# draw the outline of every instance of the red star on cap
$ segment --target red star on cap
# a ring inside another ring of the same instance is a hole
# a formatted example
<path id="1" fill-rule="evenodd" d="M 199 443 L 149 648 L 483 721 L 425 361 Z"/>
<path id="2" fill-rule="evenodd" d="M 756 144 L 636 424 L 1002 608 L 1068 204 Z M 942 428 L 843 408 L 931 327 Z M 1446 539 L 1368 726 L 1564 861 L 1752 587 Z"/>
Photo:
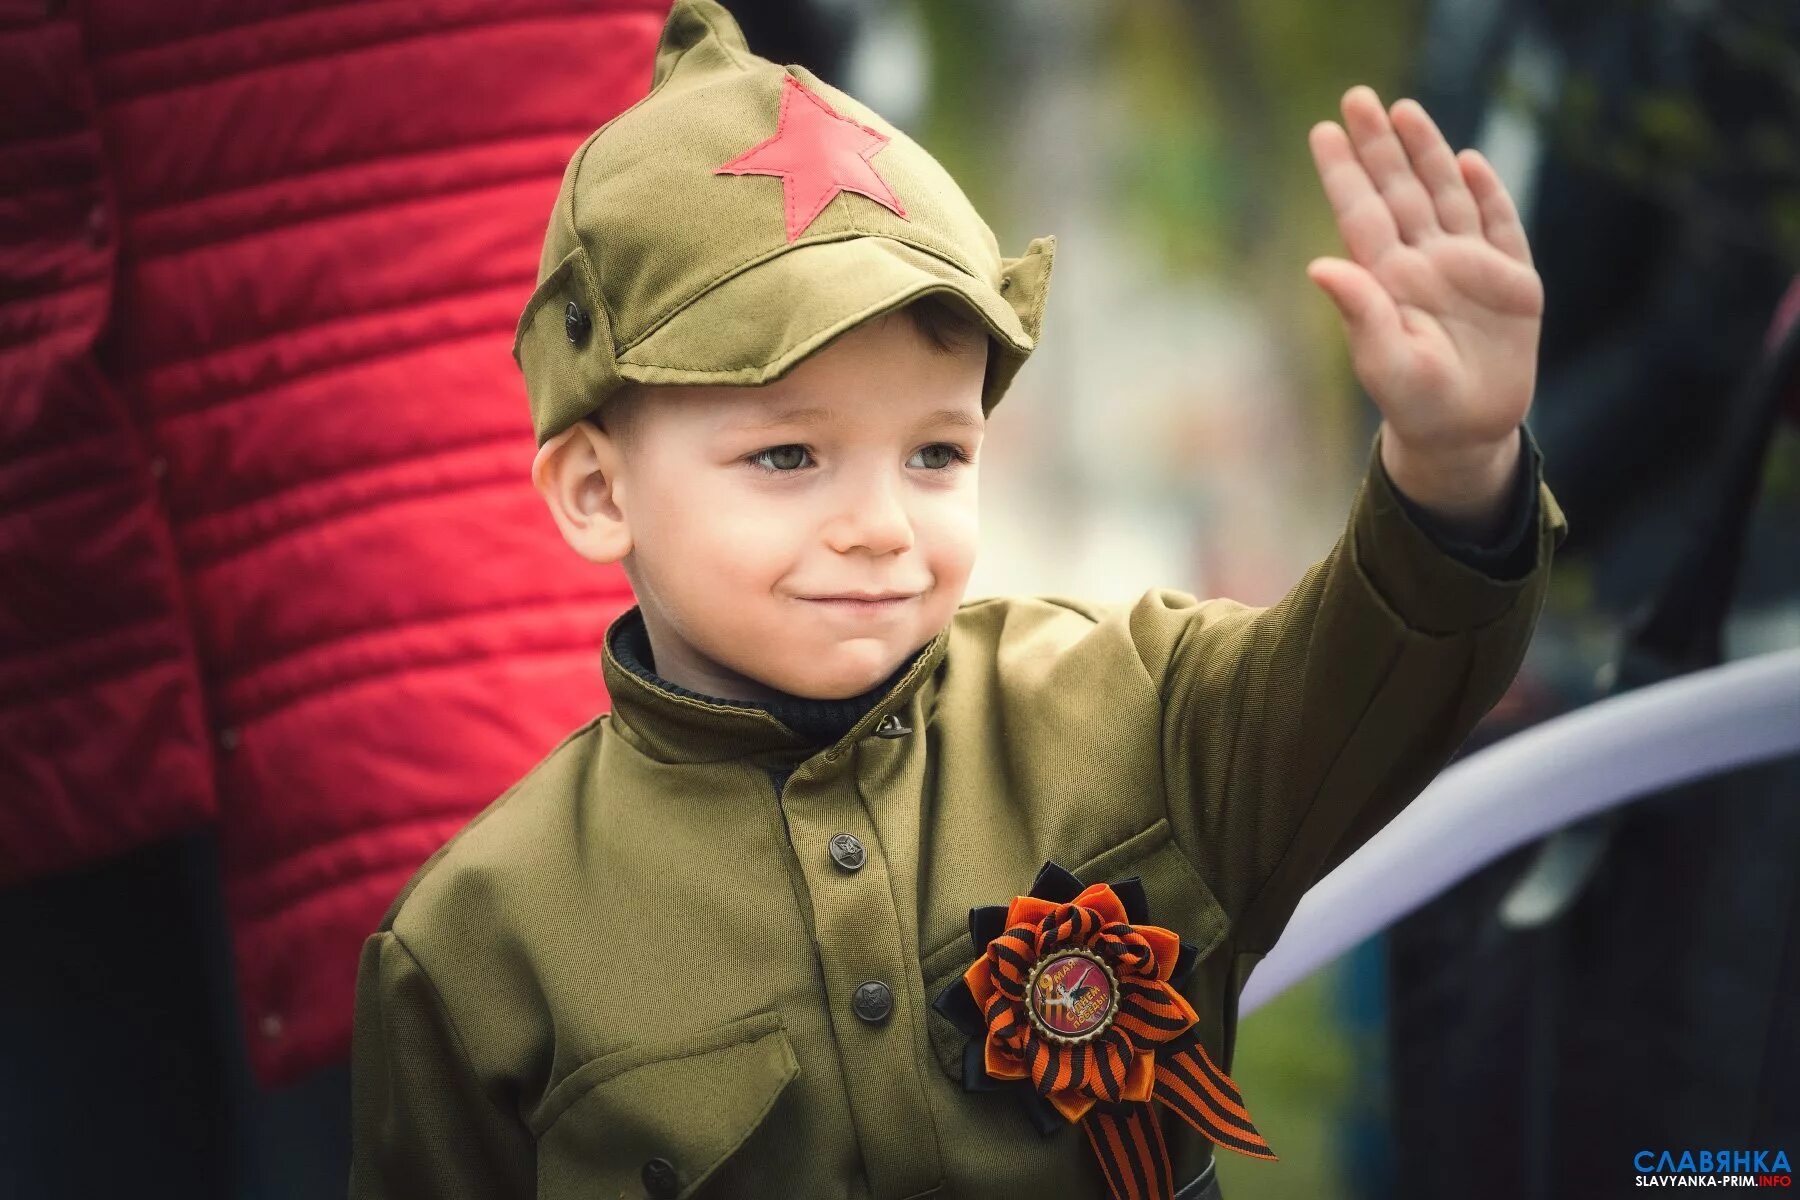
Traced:
<path id="1" fill-rule="evenodd" d="M 795 241 L 839 191 L 856 192 L 880 203 L 904 219 L 907 214 L 887 183 L 868 161 L 890 141 L 884 134 L 842 115 L 789 74 L 784 77 L 777 133 L 716 169 L 715 174 L 762 174 L 782 177 L 787 240 Z"/>

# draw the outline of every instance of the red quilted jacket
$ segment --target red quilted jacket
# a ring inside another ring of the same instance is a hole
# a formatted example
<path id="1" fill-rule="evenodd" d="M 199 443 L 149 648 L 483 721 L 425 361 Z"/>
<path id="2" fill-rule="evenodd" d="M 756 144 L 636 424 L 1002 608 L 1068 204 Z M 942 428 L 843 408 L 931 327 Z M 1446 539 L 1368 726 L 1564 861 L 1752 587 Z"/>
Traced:
<path id="1" fill-rule="evenodd" d="M 357 951 L 409 874 L 462 824 L 606 703 L 597 650 L 606 624 L 631 601 L 622 572 L 587 565 L 567 548 L 527 478 L 534 446 L 510 339 L 535 275 L 543 231 L 566 160 L 584 136 L 646 92 L 668 0 L 0 0 L 0 885 L 77 867 L 215 821 L 252 1063 L 264 1084 L 281 1084 L 347 1053 Z"/>

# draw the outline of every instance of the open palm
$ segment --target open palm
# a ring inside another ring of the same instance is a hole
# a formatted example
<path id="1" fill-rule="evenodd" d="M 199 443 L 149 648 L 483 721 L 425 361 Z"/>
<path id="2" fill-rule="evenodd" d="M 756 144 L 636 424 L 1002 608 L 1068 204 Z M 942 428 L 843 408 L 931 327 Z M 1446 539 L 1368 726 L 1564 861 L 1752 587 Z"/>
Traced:
<path id="1" fill-rule="evenodd" d="M 1411 98 L 1398 101 L 1389 114 L 1372 88 L 1357 84 L 1341 98 L 1345 126 L 1321 120 L 1308 133 L 1314 161 L 1351 259 L 1320 257 L 1308 264 L 1308 275 L 1330 296 L 1345 321 L 1354 370 L 1396 434 L 1414 446 L 1447 449 L 1495 443 L 1511 435 L 1527 413 L 1534 388 L 1544 295 L 1514 203 L 1489 162 L 1473 148 L 1454 154 L 1424 108 Z"/>

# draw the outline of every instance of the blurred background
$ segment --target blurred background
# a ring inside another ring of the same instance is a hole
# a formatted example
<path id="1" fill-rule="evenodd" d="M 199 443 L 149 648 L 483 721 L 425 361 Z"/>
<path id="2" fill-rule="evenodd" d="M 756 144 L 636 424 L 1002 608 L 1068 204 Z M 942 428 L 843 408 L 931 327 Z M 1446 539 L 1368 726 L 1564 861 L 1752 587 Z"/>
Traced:
<path id="1" fill-rule="evenodd" d="M 244 0 L 160 12 L 117 0 L 0 4 L 4 207 L 0 330 L 0 922 L 17 935 L 0 1027 L 0 1195 L 101 1195 L 120 1159 L 187 1196 L 338 1196 L 347 1172 L 347 1003 L 356 947 L 419 861 L 604 701 L 593 648 L 628 596 L 621 578 L 576 577 L 528 484 L 529 424 L 509 345 L 565 154 L 592 128 L 644 93 L 665 5 L 331 4 Z M 1012 255 L 1039 233 L 1059 238 L 1043 342 L 996 413 L 984 452 L 983 551 L 969 595 L 1030 592 L 1126 600 L 1155 585 L 1272 604 L 1339 536 L 1379 415 L 1352 376 L 1337 312 L 1303 273 L 1311 257 L 1343 253 L 1305 138 L 1353 83 L 1424 103 L 1454 146 L 1482 149 L 1524 213 L 1548 305 L 1531 423 L 1571 528 L 1524 671 L 1463 752 L 1634 685 L 1800 644 L 1800 395 L 1788 360 L 1800 267 L 1800 10 L 1790 2 L 1379 0 L 1350 9 L 1313 0 L 741 0 L 729 6 L 762 56 L 803 64 L 878 110 L 946 163 Z M 1610 1196 L 1630 1184 L 1629 1147 L 1800 1148 L 1800 770 L 1788 760 L 1670 792 L 1511 854 L 1244 1020 L 1233 1069 L 1281 1163 L 1218 1156 L 1229 1198 Z M 441 590 L 437 611 L 399 612 L 390 596 L 330 619 L 296 599 L 337 568 L 300 527 L 349 511 L 372 532 L 339 543 Z M 61 553 L 104 514 L 129 511 L 109 550 L 138 546 L 134 567 Z M 474 525 L 424 559 L 403 537 L 438 501 Z M 127 1131 L 113 1163 L 83 1158 L 102 1119 Z M 474 765 L 421 768 L 405 747 L 468 748 Z M 146 611 L 201 632 L 134 641 Z M 421 725 L 357 741 L 401 701 Z M 398 71 L 407 96 L 376 103 L 366 81 Z M 316 720 L 325 686 L 362 714 Z M 355 265 L 375 293 L 354 296 L 327 279 Z M 355 798 L 312 812 L 309 797 L 350 788 Z M 492 497 L 491 518 L 466 517 L 472 492 Z"/>

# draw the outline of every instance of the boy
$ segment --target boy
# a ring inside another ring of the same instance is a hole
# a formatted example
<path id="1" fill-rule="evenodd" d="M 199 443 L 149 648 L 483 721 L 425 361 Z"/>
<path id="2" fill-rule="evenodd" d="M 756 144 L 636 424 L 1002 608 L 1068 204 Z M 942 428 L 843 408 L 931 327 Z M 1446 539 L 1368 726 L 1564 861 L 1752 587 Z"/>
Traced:
<path id="1" fill-rule="evenodd" d="M 578 729 L 421 868 L 364 947 L 356 1012 L 353 1196 L 962 1197 L 1215 1196 L 1213 1145 L 1271 1158 L 1228 1078 L 1239 990 L 1308 887 L 1416 796 L 1515 675 L 1564 526 L 1525 428 L 1542 300 L 1510 200 L 1479 156 L 1455 159 L 1417 105 L 1395 107 L 1399 136 L 1367 88 L 1345 96 L 1355 148 L 1334 123 L 1312 132 L 1320 172 L 1356 261 L 1317 259 L 1310 271 L 1346 316 L 1357 372 L 1385 413 L 1343 538 L 1279 603 L 1265 610 L 1159 587 L 1127 606 L 1056 597 L 961 600 L 975 551 L 975 470 L 986 418 L 1038 338 L 1054 243 L 1045 237 L 1010 259 L 937 163 L 875 114 L 806 71 L 757 58 L 718 3 L 676 0 L 663 34 L 650 95 L 586 141 L 570 160 L 516 344 L 540 445 L 533 476 L 571 547 L 594 562 L 624 561 L 640 602 L 607 631 L 601 662 L 614 710 Z M 1093 1050 L 1068 1078 L 1045 1079 L 971 1037 L 950 998 L 1001 950 L 976 942 L 977 912 L 1036 888 L 1098 884 L 1058 913 L 1113 913 L 1091 977 L 1030 1017 L 1038 1042 Z M 1208 1079 L 1201 1108 L 1183 1111 L 1187 1085 L 1105 1057 L 1099 1037 L 1150 1028 L 1132 993 L 1160 995 Z"/>

